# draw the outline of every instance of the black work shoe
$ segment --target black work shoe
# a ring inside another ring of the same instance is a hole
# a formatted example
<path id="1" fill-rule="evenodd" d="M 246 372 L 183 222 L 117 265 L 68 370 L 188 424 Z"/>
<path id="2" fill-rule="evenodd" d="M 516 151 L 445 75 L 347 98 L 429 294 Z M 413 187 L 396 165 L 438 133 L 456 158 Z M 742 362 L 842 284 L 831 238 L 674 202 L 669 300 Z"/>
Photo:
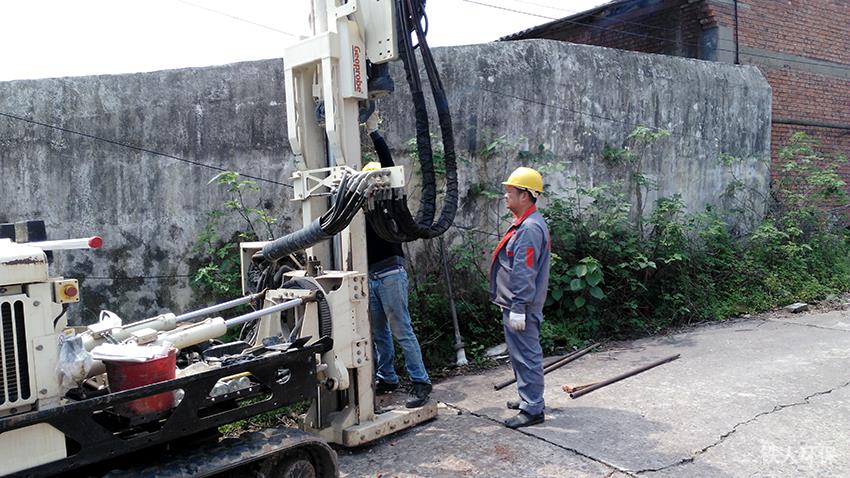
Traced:
<path id="1" fill-rule="evenodd" d="M 519 410 L 520 408 L 520 401 L 516 400 L 510 400 L 506 402 L 506 406 L 508 409 L 515 410 Z"/>
<path id="2" fill-rule="evenodd" d="M 521 427 L 525 427 L 539 424 L 544 422 L 544 412 L 537 415 L 531 415 L 521 410 L 520 413 L 514 417 L 510 418 L 504 422 L 505 426 L 512 429 L 516 429 Z"/>
<path id="3" fill-rule="evenodd" d="M 430 383 L 418 382 L 414 382 L 413 387 L 410 393 L 410 397 L 404 405 L 408 408 L 415 408 L 423 406 L 424 404 L 428 402 L 432 389 L 432 385 Z"/>
<path id="4" fill-rule="evenodd" d="M 380 395 L 389 393 L 396 390 L 399 386 L 398 382 L 395 383 L 387 382 L 379 378 L 376 381 L 375 388 L 376 394 Z"/>

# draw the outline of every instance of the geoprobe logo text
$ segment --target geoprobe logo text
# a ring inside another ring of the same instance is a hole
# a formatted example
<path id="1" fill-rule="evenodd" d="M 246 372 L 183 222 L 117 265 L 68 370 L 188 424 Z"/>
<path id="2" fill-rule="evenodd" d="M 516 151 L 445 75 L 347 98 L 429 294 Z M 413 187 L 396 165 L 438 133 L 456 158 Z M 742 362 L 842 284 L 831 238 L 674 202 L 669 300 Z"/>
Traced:
<path id="1" fill-rule="evenodd" d="M 359 46 L 353 46 L 353 59 L 354 81 L 354 88 L 357 93 L 363 93 L 362 67 L 361 64 L 361 50 Z"/>

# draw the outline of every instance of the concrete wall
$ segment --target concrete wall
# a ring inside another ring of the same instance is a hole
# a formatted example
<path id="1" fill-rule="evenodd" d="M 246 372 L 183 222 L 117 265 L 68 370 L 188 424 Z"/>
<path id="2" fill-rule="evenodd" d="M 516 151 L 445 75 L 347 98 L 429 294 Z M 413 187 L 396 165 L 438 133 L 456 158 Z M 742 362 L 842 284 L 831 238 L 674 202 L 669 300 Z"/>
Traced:
<path id="1" fill-rule="evenodd" d="M 224 200 L 223 190 L 206 184 L 219 168 L 238 170 L 270 181 L 258 181 L 261 191 L 249 199 L 279 218 L 276 235 L 299 225 L 297 205 L 288 201 L 292 190 L 275 182 L 285 183 L 295 165 L 285 135 L 285 112 L 281 60 L 128 75 L 68 78 L 0 83 L 0 112 L 163 153 L 170 158 L 7 117 L 0 119 L 0 221 L 45 218 L 51 238 L 65 238 L 100 233 L 107 244 L 100 252 L 58 253 L 57 272 L 83 278 L 84 302 L 71 317 L 90 322 L 103 307 L 129 318 L 148 316 L 165 309 L 181 311 L 206 299 L 192 296 L 188 280 L 194 256 L 193 245 L 209 210 Z M 768 155 L 771 90 L 757 69 L 538 40 L 436 49 L 436 55 L 450 99 L 461 166 L 461 210 L 455 224 L 497 234 L 504 210 L 486 191 L 499 192 L 499 182 L 518 164 L 532 163 L 547 172 L 547 189 L 566 194 L 575 177 L 588 186 L 624 177 L 627 171 L 609 166 L 600 158 L 604 145 L 624 146 L 626 136 L 639 124 L 669 129 L 673 135 L 647 150 L 644 171 L 659 181 L 660 195 L 679 193 L 692 211 L 716 202 L 730 179 L 716 159 L 723 152 L 747 158 Z M 387 136 L 401 163 L 407 164 L 408 140 L 413 137 L 412 116 L 399 66 L 395 67 L 397 93 L 381 103 Z M 736 174 L 763 192 L 767 189 L 767 166 L 754 162 L 740 167 Z M 234 219 L 227 225 L 233 230 L 240 223 Z M 491 152 L 482 151 L 499 139 Z"/>

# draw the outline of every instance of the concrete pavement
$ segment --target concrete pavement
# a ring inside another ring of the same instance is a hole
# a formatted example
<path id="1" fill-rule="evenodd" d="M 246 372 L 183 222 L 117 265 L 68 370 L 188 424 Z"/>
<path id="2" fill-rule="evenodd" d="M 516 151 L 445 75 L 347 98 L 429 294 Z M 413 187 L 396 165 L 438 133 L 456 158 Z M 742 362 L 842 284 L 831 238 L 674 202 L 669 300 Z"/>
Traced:
<path id="1" fill-rule="evenodd" d="M 515 413 L 504 408 L 505 401 L 516 396 L 513 385 L 496 393 L 491 385 L 512 376 L 507 366 L 480 374 L 452 378 L 437 385 L 433 396 L 442 403 L 438 419 L 356 451 L 339 450 L 341 470 L 346 477 L 453 477 L 457 476 L 508 477 L 712 477 L 850 477 L 850 335 L 850 311 L 832 311 L 794 315 L 779 312 L 755 318 L 705 326 L 677 334 L 635 341 L 590 354 L 546 376 L 546 423 L 517 431 L 504 429 L 499 422 Z M 678 352 L 680 359 L 572 401 L 559 387 L 599 381 Z"/>

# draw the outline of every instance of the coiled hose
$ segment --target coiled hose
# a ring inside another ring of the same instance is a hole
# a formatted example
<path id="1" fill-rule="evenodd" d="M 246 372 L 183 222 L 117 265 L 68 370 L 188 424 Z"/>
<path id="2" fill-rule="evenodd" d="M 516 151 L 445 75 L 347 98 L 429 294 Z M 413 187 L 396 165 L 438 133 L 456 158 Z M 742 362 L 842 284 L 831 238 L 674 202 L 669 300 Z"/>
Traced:
<path id="1" fill-rule="evenodd" d="M 422 195 L 420 199 L 420 207 L 414 219 L 407 205 L 407 197 L 403 195 L 374 201 L 366 215 L 370 224 L 379 236 L 390 242 L 407 242 L 421 238 L 432 238 L 441 235 L 452 225 L 458 206 L 458 182 L 456 157 L 451 119 L 447 98 L 420 21 L 424 16 L 424 0 L 396 0 L 399 29 L 399 48 L 411 92 L 416 121 L 416 140 L 422 178 Z M 428 117 L 415 51 L 419 49 L 431 88 L 439 121 L 443 144 L 446 175 L 446 191 L 443 207 L 438 220 L 433 222 L 436 206 L 436 177 L 434 168 Z M 412 46 L 407 32 L 415 32 L 418 40 L 416 47 Z"/>

